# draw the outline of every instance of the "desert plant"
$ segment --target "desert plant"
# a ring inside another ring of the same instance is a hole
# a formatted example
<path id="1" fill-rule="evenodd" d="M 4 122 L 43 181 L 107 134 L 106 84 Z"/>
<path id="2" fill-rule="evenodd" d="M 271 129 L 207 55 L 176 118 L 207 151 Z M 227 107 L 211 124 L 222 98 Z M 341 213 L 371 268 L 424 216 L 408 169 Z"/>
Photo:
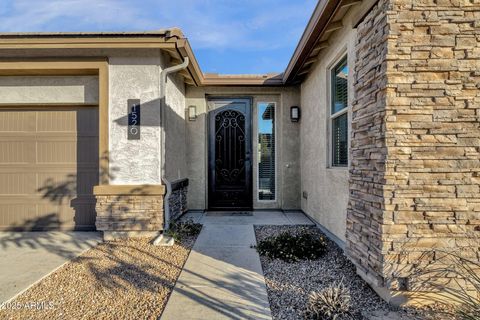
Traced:
<path id="1" fill-rule="evenodd" d="M 453 263 L 450 271 L 454 271 L 452 273 L 457 275 L 460 279 L 464 279 L 473 290 L 468 290 L 462 285 L 457 289 L 447 288 L 445 291 L 449 292 L 455 298 L 461 302 L 456 308 L 456 315 L 459 320 L 480 320 L 480 276 L 479 272 L 480 268 L 480 263 L 463 257 L 459 254 L 454 252 L 448 252 L 445 256 L 450 258 L 449 260 Z"/>
<path id="2" fill-rule="evenodd" d="M 277 258 L 289 262 L 293 262 L 305 259 L 317 259 L 326 252 L 326 242 L 323 237 L 306 232 L 297 235 L 286 232 L 282 232 L 280 235 L 272 236 L 259 242 L 256 248 L 260 255 L 264 255 L 273 259 Z"/>
<path id="3" fill-rule="evenodd" d="M 177 241 L 180 241 L 183 237 L 187 236 L 195 236 L 199 234 L 202 228 L 202 224 L 194 223 L 192 219 L 187 219 L 189 220 L 171 222 L 169 230 L 165 233 L 173 238 Z"/>
<path id="4" fill-rule="evenodd" d="M 306 312 L 307 317 L 311 319 L 330 320 L 335 320 L 348 315 L 351 307 L 351 299 L 349 289 L 344 285 L 343 279 L 338 282 L 334 283 L 318 292 L 310 292 Z"/>
<path id="5" fill-rule="evenodd" d="M 410 271 L 410 281 L 418 285 L 412 285 L 411 291 L 427 291 L 431 290 L 440 293 L 434 300 L 437 304 L 445 306 L 450 306 L 446 312 L 453 318 L 461 320 L 480 320 L 480 262 L 475 258 L 472 259 L 467 257 L 475 256 L 478 249 L 478 236 L 471 237 L 472 245 L 466 249 L 452 251 L 448 250 L 436 249 L 425 251 L 419 260 L 424 256 L 430 256 L 434 253 L 436 260 L 426 265 L 420 264 Z M 448 275 L 448 282 L 444 281 Z M 450 310 L 455 310 L 453 315 Z"/>
<path id="6" fill-rule="evenodd" d="M 475 306 L 470 303 L 468 304 L 463 304 L 457 307 L 456 314 L 458 319 L 463 320 L 480 320 L 480 301 L 477 301 Z"/>

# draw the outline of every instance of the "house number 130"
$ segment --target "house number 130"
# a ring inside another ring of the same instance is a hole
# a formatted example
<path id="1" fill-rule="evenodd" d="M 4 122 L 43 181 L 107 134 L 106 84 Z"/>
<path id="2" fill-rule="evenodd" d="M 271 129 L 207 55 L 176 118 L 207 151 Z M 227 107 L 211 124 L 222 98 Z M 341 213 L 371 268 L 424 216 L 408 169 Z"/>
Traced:
<path id="1" fill-rule="evenodd" d="M 140 100 L 138 99 L 129 99 L 127 103 L 128 105 L 127 109 L 128 115 L 128 140 L 139 140 L 140 138 L 140 130 L 141 122 L 140 109 L 141 111 L 140 104 Z"/>

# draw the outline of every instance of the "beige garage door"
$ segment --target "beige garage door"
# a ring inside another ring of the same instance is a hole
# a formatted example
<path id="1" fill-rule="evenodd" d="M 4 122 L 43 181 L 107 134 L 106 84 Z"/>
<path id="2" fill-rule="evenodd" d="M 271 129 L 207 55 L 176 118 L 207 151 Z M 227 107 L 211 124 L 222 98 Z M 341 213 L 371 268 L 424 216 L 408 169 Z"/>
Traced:
<path id="1" fill-rule="evenodd" d="M 0 230 L 48 230 L 52 229 L 81 230 L 94 229 L 95 217 L 95 199 L 93 195 L 93 186 L 98 184 L 98 108 L 90 107 L 41 107 L 34 109 L 0 109 Z"/>

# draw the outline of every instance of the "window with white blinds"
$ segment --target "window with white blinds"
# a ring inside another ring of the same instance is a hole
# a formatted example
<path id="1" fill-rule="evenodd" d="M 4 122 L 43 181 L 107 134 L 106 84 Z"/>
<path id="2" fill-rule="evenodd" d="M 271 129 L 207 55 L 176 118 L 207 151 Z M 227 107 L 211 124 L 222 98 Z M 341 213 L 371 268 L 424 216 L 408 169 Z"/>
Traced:
<path id="1" fill-rule="evenodd" d="M 331 82 L 331 98 L 332 96 L 331 107 L 330 125 L 331 131 L 331 165 L 334 167 L 339 167 L 348 166 L 348 74 L 349 70 L 346 56 L 332 69 Z"/>
<path id="2" fill-rule="evenodd" d="M 275 200 L 275 187 L 276 183 L 275 178 L 275 111 L 275 103 L 259 103 L 258 106 L 258 184 L 258 200 Z"/>

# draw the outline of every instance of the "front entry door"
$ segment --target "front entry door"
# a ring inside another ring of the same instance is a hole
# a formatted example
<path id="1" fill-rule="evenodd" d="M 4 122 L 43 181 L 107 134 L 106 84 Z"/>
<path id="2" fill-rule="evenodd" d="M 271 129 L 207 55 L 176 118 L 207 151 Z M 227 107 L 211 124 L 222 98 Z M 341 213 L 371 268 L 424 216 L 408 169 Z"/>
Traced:
<path id="1" fill-rule="evenodd" d="M 251 144 L 251 104 L 249 99 L 221 100 L 209 100 L 209 117 L 209 191 L 208 195 L 209 209 L 214 210 L 248 210 L 252 209 Z"/>

